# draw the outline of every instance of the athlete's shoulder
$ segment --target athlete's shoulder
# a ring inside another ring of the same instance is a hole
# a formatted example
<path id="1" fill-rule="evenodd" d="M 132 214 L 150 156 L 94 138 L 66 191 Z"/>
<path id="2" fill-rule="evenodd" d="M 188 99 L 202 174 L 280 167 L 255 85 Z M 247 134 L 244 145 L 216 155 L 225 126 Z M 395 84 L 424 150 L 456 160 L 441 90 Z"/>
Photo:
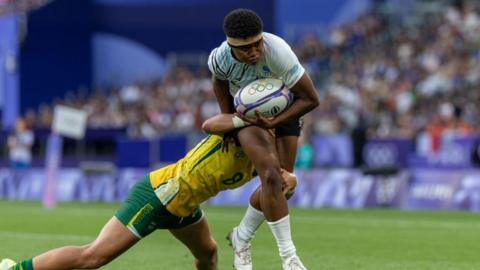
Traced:
<path id="1" fill-rule="evenodd" d="M 265 55 L 265 61 L 270 69 L 274 76 L 280 76 L 289 88 L 293 87 L 298 81 L 304 73 L 304 69 L 292 49 L 287 42 L 280 37 L 273 34 L 268 33 L 264 33 Z"/>
<path id="2" fill-rule="evenodd" d="M 267 32 L 263 32 L 263 36 L 264 40 L 268 41 L 281 43 L 283 45 L 287 45 L 288 47 L 288 43 L 281 37 L 272 33 Z"/>
<path id="3" fill-rule="evenodd" d="M 228 68 L 233 64 L 233 58 L 231 54 L 230 48 L 225 40 L 220 46 L 212 50 L 209 56 L 208 61 L 208 66 L 211 72 L 221 79 L 226 79 L 227 75 Z"/>
<path id="4" fill-rule="evenodd" d="M 216 60 L 228 61 L 232 57 L 230 52 L 230 48 L 227 43 L 228 42 L 224 41 L 217 47 L 212 50 L 210 54 L 209 59 Z"/>
<path id="5" fill-rule="evenodd" d="M 293 54 L 293 52 L 289 44 L 282 38 L 276 35 L 266 32 L 263 33 L 265 47 L 265 51 L 270 54 L 276 55 L 281 54 L 287 51 Z"/>

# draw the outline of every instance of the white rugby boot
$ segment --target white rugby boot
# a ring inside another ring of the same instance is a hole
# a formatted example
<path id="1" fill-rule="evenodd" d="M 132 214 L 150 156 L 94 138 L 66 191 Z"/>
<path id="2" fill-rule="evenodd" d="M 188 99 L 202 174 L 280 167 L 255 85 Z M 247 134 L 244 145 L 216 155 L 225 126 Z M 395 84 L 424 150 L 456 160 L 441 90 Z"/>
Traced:
<path id="1" fill-rule="evenodd" d="M 292 256 L 284 260 L 282 266 L 283 264 L 283 270 L 307 270 L 307 269 L 303 264 L 299 258 L 299 257 L 295 255 L 296 256 Z"/>
<path id="2" fill-rule="evenodd" d="M 237 227 L 234 227 L 227 236 L 227 239 L 234 252 L 234 261 L 233 265 L 234 269 L 239 270 L 252 270 L 252 266 L 251 247 L 250 242 L 245 245 L 240 245 L 240 244 L 237 238 Z"/>
<path id="3" fill-rule="evenodd" d="M 4 258 L 6 259 L 3 259 L 0 263 L 0 270 L 12 270 L 16 263 L 16 262 L 10 259 Z"/>

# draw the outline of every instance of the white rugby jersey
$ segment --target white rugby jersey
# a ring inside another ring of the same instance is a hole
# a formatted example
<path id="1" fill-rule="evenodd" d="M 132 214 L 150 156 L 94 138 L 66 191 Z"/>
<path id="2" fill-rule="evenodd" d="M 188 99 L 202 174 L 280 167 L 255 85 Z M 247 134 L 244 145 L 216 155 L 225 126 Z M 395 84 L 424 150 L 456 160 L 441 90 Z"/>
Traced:
<path id="1" fill-rule="evenodd" d="M 236 92 L 251 81 L 261 78 L 277 78 L 282 80 L 288 88 L 293 87 L 303 75 L 305 71 L 298 59 L 288 44 L 281 38 L 271 33 L 263 32 L 264 53 L 257 63 L 253 65 L 240 62 L 233 57 L 233 53 L 225 40 L 219 47 L 212 50 L 208 59 L 208 66 L 210 70 L 219 80 L 229 80 L 230 92 L 233 97 Z"/>

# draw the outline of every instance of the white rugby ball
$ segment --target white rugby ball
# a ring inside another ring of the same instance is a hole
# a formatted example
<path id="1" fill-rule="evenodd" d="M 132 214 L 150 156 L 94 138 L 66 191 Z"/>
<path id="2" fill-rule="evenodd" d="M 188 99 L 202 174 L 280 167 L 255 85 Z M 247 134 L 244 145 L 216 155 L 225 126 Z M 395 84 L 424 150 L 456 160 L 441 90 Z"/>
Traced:
<path id="1" fill-rule="evenodd" d="M 261 115 L 268 118 L 276 116 L 287 108 L 293 99 L 293 95 L 280 79 L 270 78 L 262 78 L 251 82 L 237 92 L 234 98 L 234 105 L 237 112 L 247 117 L 253 118 L 256 117 L 255 110 L 258 110 Z"/>

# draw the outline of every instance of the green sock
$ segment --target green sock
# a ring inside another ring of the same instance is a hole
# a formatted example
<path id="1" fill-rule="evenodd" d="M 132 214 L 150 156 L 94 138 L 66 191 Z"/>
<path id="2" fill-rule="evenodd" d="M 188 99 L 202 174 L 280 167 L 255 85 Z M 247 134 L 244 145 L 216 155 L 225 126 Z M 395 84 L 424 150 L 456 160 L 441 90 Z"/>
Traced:
<path id="1" fill-rule="evenodd" d="M 32 259 L 27 259 L 29 260 L 24 260 L 16 264 L 13 270 L 33 270 L 33 264 Z"/>

